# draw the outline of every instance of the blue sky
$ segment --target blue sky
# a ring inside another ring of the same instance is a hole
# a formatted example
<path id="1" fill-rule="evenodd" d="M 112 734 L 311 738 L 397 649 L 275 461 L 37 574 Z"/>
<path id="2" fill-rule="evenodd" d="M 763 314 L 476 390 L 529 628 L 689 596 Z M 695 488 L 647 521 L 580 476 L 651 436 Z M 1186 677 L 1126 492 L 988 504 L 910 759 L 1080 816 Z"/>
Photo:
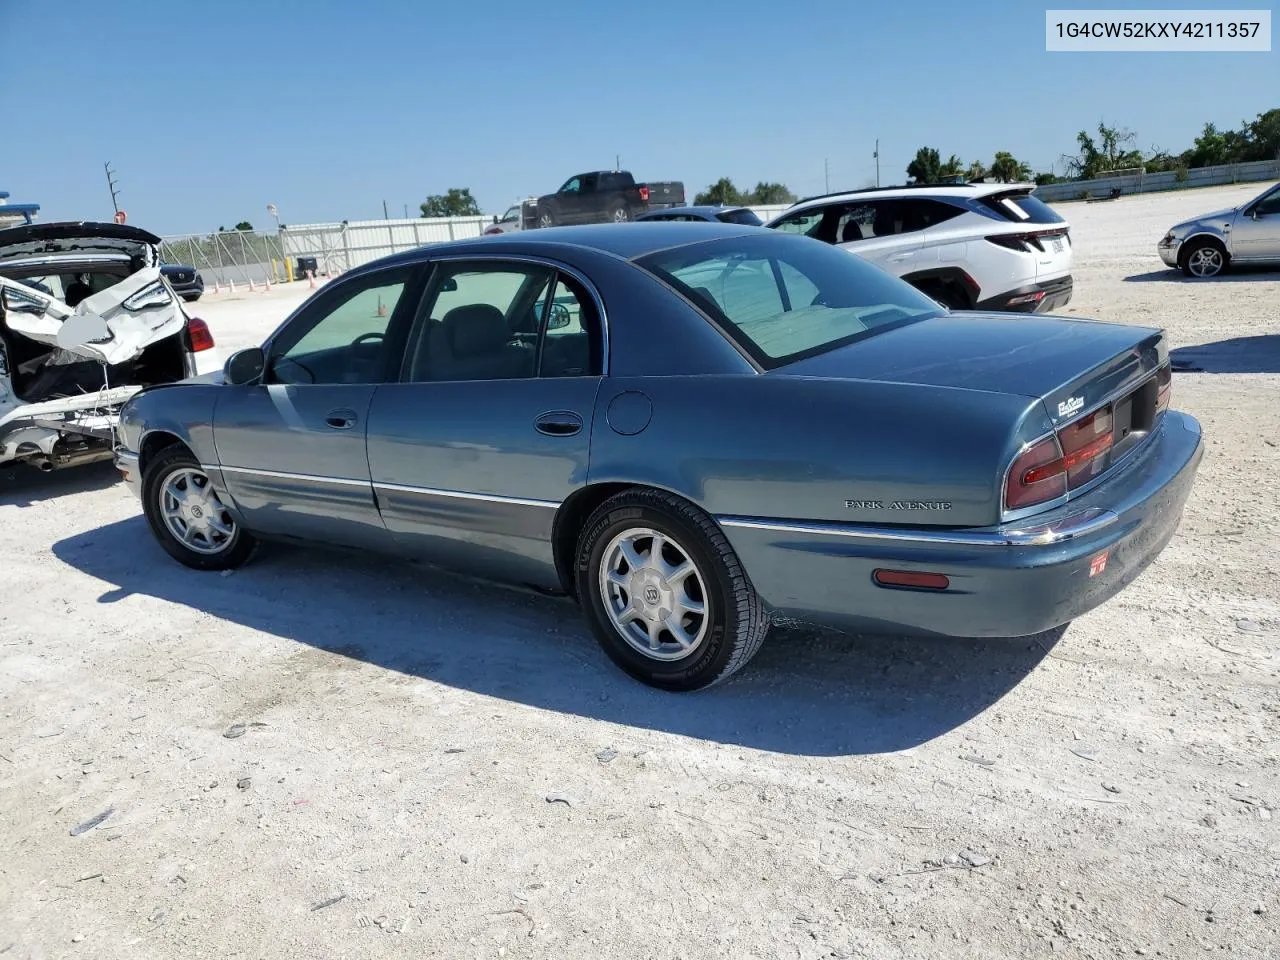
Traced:
<path id="1" fill-rule="evenodd" d="M 1206 119 L 1230 127 L 1280 103 L 1280 51 L 1248 54 L 1069 54 L 1044 52 L 1044 4 L 1007 0 L 978 3 L 933 2 L 652 0 L 639 4 L 501 0 L 188 2 L 0 0 L 0 106 L 10 133 L 0 166 L 0 185 L 14 200 L 39 202 L 42 219 L 107 218 L 112 213 L 102 163 L 112 161 L 130 222 L 167 234 L 211 230 L 243 219 L 268 227 L 267 202 L 278 203 L 284 223 L 379 218 L 385 199 L 393 217 L 449 186 L 469 186 L 486 212 L 498 212 L 520 195 L 548 192 L 579 170 L 613 167 L 615 155 L 641 180 L 680 179 L 692 192 L 726 174 L 741 186 L 777 179 L 801 193 L 822 192 L 826 160 L 832 189 L 862 186 L 874 177 L 873 145 L 880 137 L 882 182 L 898 182 L 919 145 L 986 161 L 1001 148 L 1043 170 L 1073 148 L 1075 131 L 1104 119 L 1136 131 L 1140 147 L 1188 147 Z"/>

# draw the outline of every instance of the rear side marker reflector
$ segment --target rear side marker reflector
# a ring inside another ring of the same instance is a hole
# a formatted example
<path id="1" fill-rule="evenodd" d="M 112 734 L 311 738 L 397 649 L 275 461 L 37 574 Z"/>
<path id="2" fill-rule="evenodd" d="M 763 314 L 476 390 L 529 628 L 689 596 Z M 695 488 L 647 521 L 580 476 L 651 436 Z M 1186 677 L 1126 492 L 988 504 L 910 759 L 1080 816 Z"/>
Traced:
<path id="1" fill-rule="evenodd" d="M 1091 578 L 1105 571 L 1108 558 L 1108 552 L 1103 552 L 1092 559 L 1090 563 L 1089 576 Z"/>
<path id="2" fill-rule="evenodd" d="M 943 574 L 877 569 L 873 573 L 873 579 L 879 586 L 904 587 L 937 590 L 946 590 L 949 586 L 949 578 Z"/>

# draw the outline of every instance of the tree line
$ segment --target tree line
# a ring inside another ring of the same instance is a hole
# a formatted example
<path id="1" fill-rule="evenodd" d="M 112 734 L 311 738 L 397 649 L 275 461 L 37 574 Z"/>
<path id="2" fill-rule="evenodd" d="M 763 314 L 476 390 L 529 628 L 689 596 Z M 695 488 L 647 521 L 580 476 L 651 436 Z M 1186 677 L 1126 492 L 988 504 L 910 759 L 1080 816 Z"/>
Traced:
<path id="1" fill-rule="evenodd" d="M 1157 147 L 1144 152 L 1136 148 L 1137 134 L 1130 130 L 1100 122 L 1095 133 L 1083 129 L 1076 134 L 1076 152 L 1060 157 L 1066 175 L 1060 176 L 1051 171 L 1033 173 L 1031 167 L 1006 151 L 997 151 L 989 164 L 982 160 L 966 161 L 951 153 L 944 162 L 936 147 L 922 146 L 905 169 L 910 183 L 965 182 L 990 178 L 1002 182 L 1056 183 L 1065 180 L 1088 180 L 1121 170 L 1142 170 L 1148 173 L 1176 171 L 1183 177 L 1188 169 L 1251 161 L 1280 159 L 1280 108 L 1273 108 L 1231 130 L 1219 130 L 1214 123 L 1206 122 L 1192 146 L 1176 154 Z M 797 197 L 785 184 L 759 181 L 753 189 L 742 191 L 727 177 L 721 178 L 693 197 L 697 205 L 762 206 L 794 203 Z M 450 188 L 443 194 L 429 196 L 420 206 L 422 217 L 477 216 L 481 211 L 469 188 Z"/>
<path id="2" fill-rule="evenodd" d="M 1137 133 L 1125 128 L 1099 123 L 1096 134 L 1081 129 L 1076 136 L 1077 152 L 1060 157 L 1066 174 L 1062 177 L 1050 171 L 1032 174 L 1031 168 L 1005 151 L 997 152 L 989 168 L 979 161 L 967 164 L 953 153 L 944 163 L 935 147 L 921 147 L 905 170 L 912 183 L 959 182 L 989 178 L 1004 182 L 1034 180 L 1038 185 L 1069 180 L 1089 180 L 1122 170 L 1142 170 L 1147 173 L 1175 171 L 1184 176 L 1188 169 L 1227 164 L 1280 159 L 1280 107 L 1258 114 L 1254 121 L 1242 121 L 1238 129 L 1221 131 L 1212 123 L 1205 123 L 1193 146 L 1176 154 L 1157 147 L 1145 152 L 1136 148 Z"/>

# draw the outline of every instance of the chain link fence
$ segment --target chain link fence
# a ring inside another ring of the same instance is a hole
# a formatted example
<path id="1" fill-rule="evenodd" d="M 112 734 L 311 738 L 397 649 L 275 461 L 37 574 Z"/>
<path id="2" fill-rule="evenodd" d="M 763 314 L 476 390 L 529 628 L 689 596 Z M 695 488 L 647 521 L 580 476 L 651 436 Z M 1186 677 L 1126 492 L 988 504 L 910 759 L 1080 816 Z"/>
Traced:
<path id="1" fill-rule="evenodd" d="M 246 285 L 252 280 L 257 283 L 265 283 L 269 277 L 273 283 L 288 280 L 285 248 L 279 235 L 240 231 L 221 231 L 211 234 L 164 238 L 159 252 L 164 262 L 194 266 L 209 287 L 218 282 L 224 286 L 232 282 Z"/>

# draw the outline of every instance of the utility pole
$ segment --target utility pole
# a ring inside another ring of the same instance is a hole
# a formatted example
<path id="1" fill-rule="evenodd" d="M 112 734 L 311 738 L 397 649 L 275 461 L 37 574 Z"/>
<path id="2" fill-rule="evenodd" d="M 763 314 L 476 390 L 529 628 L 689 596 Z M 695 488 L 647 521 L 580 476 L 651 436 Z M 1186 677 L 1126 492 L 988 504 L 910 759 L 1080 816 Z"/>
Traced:
<path id="1" fill-rule="evenodd" d="M 404 219 L 409 219 L 408 209 L 407 207 L 407 203 L 403 204 L 404 214 Z"/>
<path id="2" fill-rule="evenodd" d="M 620 171 L 620 155 L 616 153 L 615 158 L 615 172 Z"/>
<path id="3" fill-rule="evenodd" d="M 873 154 L 876 164 L 876 184 L 877 188 L 880 187 L 879 152 L 879 141 L 877 137 L 875 144 L 875 149 Z"/>
<path id="4" fill-rule="evenodd" d="M 829 170 L 829 162 L 827 158 L 824 158 L 824 178 L 825 188 L 824 193 L 830 193 Z"/>
<path id="5" fill-rule="evenodd" d="M 118 201 L 118 192 L 114 176 L 115 172 L 111 169 L 110 162 L 105 162 L 104 167 L 112 199 L 113 207 L 115 214 L 120 212 Z"/>

